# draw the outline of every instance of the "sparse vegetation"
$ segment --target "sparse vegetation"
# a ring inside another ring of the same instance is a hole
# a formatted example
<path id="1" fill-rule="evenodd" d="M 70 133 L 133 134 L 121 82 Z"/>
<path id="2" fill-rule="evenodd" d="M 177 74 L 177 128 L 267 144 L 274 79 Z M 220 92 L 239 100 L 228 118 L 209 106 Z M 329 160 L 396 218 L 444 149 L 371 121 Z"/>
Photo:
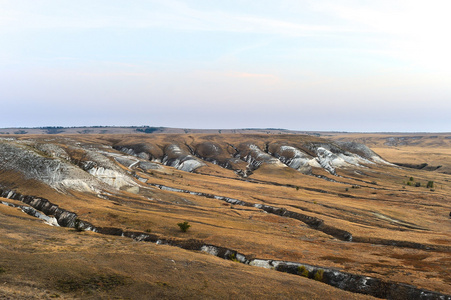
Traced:
<path id="1" fill-rule="evenodd" d="M 102 290 L 106 291 L 119 286 L 125 285 L 126 281 L 125 277 L 114 274 L 109 274 L 107 275 L 103 274 L 98 275 L 94 275 L 86 277 L 78 278 L 66 278 L 58 280 L 57 285 L 57 289 L 63 292 L 74 292 L 78 291 L 91 292 L 98 290 Z"/>
<path id="2" fill-rule="evenodd" d="M 432 189 L 434 186 L 434 181 L 428 181 L 428 182 L 426 186 L 428 188 Z"/>
<path id="3" fill-rule="evenodd" d="M 204 252 L 180 250 L 176 247 L 151 245 L 151 241 L 159 240 L 170 245 L 184 244 L 184 249 L 198 250 L 204 242 L 245 253 L 247 259 L 278 259 L 300 263 L 309 261 L 325 269 L 322 282 L 331 282 L 328 266 L 354 274 L 380 277 L 389 273 L 388 281 L 406 282 L 419 287 L 439 291 L 447 290 L 450 274 L 433 270 L 449 269 L 449 262 L 443 259 L 443 252 L 433 249 L 449 248 L 446 234 L 449 209 L 442 211 L 451 187 L 446 183 L 451 177 L 447 174 L 394 167 L 378 163 L 369 165 L 364 173 L 361 168 L 336 168 L 340 177 L 314 169 L 313 174 L 324 174 L 324 177 L 310 176 L 289 168 L 263 163 L 248 179 L 242 180 L 230 169 L 208 163 L 195 174 L 170 167 L 160 162 L 167 143 L 179 144 L 186 153 L 197 153 L 197 147 L 206 141 L 216 143 L 223 151 L 216 162 L 224 164 L 236 150 L 230 146 L 226 152 L 225 141 L 237 146 L 250 140 L 262 149 L 267 141 L 271 149 L 278 143 L 297 144 L 300 136 L 275 136 L 267 137 L 238 135 L 233 138 L 223 132 L 221 136 L 211 133 L 189 137 L 181 133 L 174 135 L 139 135 L 103 136 L 99 135 L 71 137 L 74 141 L 71 145 L 63 145 L 65 136 L 37 137 L 32 142 L 62 145 L 68 156 L 68 162 L 75 165 L 72 159 L 82 157 L 73 155 L 71 148 L 89 149 L 90 154 L 107 157 L 111 164 L 117 164 L 123 171 L 147 179 L 148 188 L 141 189 L 135 194 L 124 188 L 113 194 L 101 193 L 102 197 L 83 192 L 61 193 L 57 190 L 47 191 L 48 186 L 22 179 L 19 173 L 0 172 L 2 186 L 13 186 L 32 195 L 49 197 L 49 201 L 80 215 L 85 228 L 89 221 L 98 228 L 109 228 L 118 236 L 106 236 L 95 233 L 71 234 L 36 222 L 32 229 L 26 222 L 19 230 L 11 226 L 30 220 L 6 217 L 3 212 L 15 215 L 23 213 L 6 207 L 1 211 L 0 238 L 0 263 L 7 271 L 0 278 L 7 278 L 9 288 L 20 288 L 12 278 L 27 278 L 35 287 L 49 289 L 46 298 L 56 291 L 63 298 L 77 297 L 96 298 L 137 298 L 142 295 L 164 298 L 175 297 L 188 292 L 206 299 L 213 290 L 222 296 L 220 286 L 234 278 L 239 278 L 249 295 L 255 295 L 252 290 L 274 296 L 267 289 L 279 278 L 282 283 L 295 280 L 291 293 L 304 283 L 311 286 L 308 297 L 315 298 L 319 289 L 329 288 L 325 285 L 277 272 L 266 272 L 264 276 L 272 276 L 273 281 L 267 280 L 264 285 L 258 285 L 258 269 L 212 258 Z M 76 289 L 87 275 L 112 273 L 127 274 L 127 286 L 107 291 L 86 286 Z M 121 154 L 109 145 L 134 145 L 143 145 L 134 149 L 139 158 L 157 160 L 158 169 L 140 168 L 140 163 L 128 168 L 135 158 L 128 156 L 123 158 L 124 165 L 114 158 Z M 336 234 L 336 228 L 353 234 L 353 240 L 344 247 L 337 248 L 337 241 L 322 234 Z M 73 278 L 74 293 L 69 296 L 54 289 L 57 279 Z M 296 270 L 297 266 L 289 265 L 287 271 L 313 279 L 316 273 L 312 268 Z M 180 233 L 177 224 L 187 220 L 196 228 L 188 233 Z M 244 155 L 233 158 L 232 168 L 245 169 L 248 162 L 243 160 Z M 404 257 L 413 250 L 415 246 L 415 253 L 428 254 L 431 259 L 417 260 Z M 214 278 L 206 292 L 200 289 L 204 278 Z M 254 204 L 273 206 L 281 209 L 264 211 Z M 156 188 L 156 186 L 187 190 L 183 193 Z M 437 190 L 434 194 L 426 188 L 429 179 Z M 231 283 L 226 290 L 235 294 L 239 288 Z M 421 182 L 421 188 L 407 187 L 407 183 Z M 386 254 L 396 252 L 400 258 L 388 259 Z M 330 298 L 347 298 L 337 296 L 338 290 L 334 289 Z M 240 255 L 236 254 L 226 258 L 235 262 Z M 249 206 L 224 199 L 245 201 Z M 370 186 L 371 180 L 377 180 L 379 186 Z M 96 160 L 87 155 L 82 162 Z M 311 225 L 293 217 L 304 217 Z M 224 257 L 224 249 L 220 248 L 217 255 Z M 109 151 L 116 156 L 109 158 L 104 154 Z M 33 156 L 42 156 L 46 153 L 33 152 Z M 195 193 L 209 193 L 208 198 Z M 27 141 L 27 137 L 19 136 L 15 138 Z M 406 185 L 407 190 L 401 190 L 400 184 Z M 37 250 L 40 261 L 35 263 Z M 399 228 L 394 236 L 392 228 Z M 31 238 L 22 239 L 24 233 Z M 361 189 L 351 187 L 361 184 Z M 8 140 L 5 145 L 16 143 Z M 228 209 L 233 202 L 235 209 Z"/>
<path id="4" fill-rule="evenodd" d="M 306 277 L 308 278 L 309 276 L 309 272 L 306 268 L 305 266 L 299 266 L 297 269 L 297 274 L 301 276 Z"/>
<path id="5" fill-rule="evenodd" d="M 0 274 L 7 272 L 6 271 L 6 269 L 1 266 L 0 267 Z"/>
<path id="6" fill-rule="evenodd" d="M 187 231 L 191 226 L 186 220 L 185 222 L 177 223 L 177 224 L 182 232 L 187 232 Z"/>
<path id="7" fill-rule="evenodd" d="M 229 255 L 229 260 L 231 260 L 231 261 L 240 263 L 240 261 L 236 258 L 236 254 L 234 253 L 233 253 Z"/>
<path id="8" fill-rule="evenodd" d="M 314 275 L 313 279 L 317 281 L 321 281 L 321 282 L 323 281 L 324 271 L 323 269 L 320 269 L 316 271 Z"/>

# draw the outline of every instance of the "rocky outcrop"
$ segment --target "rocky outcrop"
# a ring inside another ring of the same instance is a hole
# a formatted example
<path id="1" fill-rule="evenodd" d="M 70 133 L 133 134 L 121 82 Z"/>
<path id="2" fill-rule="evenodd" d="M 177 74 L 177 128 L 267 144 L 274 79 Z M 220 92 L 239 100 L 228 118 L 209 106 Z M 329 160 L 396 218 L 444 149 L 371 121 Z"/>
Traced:
<path id="1" fill-rule="evenodd" d="M 305 174 L 312 174 L 312 166 L 316 167 L 320 167 L 319 163 L 317 162 L 315 158 L 309 155 L 303 151 L 293 146 L 288 145 L 284 144 L 274 143 L 269 145 L 268 149 L 268 153 L 279 159 L 283 163 L 288 166 Z"/>
<path id="2" fill-rule="evenodd" d="M 278 166 L 283 166 L 283 164 L 276 158 L 260 149 L 257 145 L 248 142 L 246 143 L 242 143 L 237 147 L 238 151 L 234 156 L 240 158 L 248 163 L 248 168 L 251 170 L 255 170 L 259 168 L 263 163 L 270 164 Z"/>
<path id="3" fill-rule="evenodd" d="M 160 162 L 164 154 L 162 149 L 156 145 L 148 143 L 136 143 L 134 144 L 120 144 L 112 146 L 114 149 L 132 156 L 136 156 L 140 158 L 153 161 Z"/>
<path id="4" fill-rule="evenodd" d="M 22 202 L 43 213 L 48 216 L 52 216 L 56 219 L 59 226 L 66 227 L 75 227 L 76 220 L 79 219 L 75 213 L 60 208 L 59 206 L 52 203 L 48 200 L 44 198 L 34 196 L 24 195 L 11 190 L 5 189 L 0 189 L 0 197 L 17 200 Z M 90 230 L 94 231 L 94 226 L 86 221 L 80 221 L 78 225 L 82 228 L 86 230 Z"/>
<path id="5" fill-rule="evenodd" d="M 205 164 L 199 160 L 175 144 L 169 144 L 164 149 L 164 156 L 162 160 L 162 163 L 169 166 L 174 167 L 180 170 L 184 171 L 191 172 Z"/>
<path id="6" fill-rule="evenodd" d="M 183 170 L 192 171 L 204 165 L 203 161 L 215 164 L 227 169 L 233 170 L 242 177 L 247 177 L 264 164 L 270 164 L 277 167 L 283 167 L 287 166 L 305 174 L 312 174 L 312 168 L 321 168 L 336 176 L 336 168 L 361 167 L 365 165 L 377 163 L 387 163 L 375 153 L 364 145 L 353 142 L 339 142 L 335 143 L 331 141 L 315 142 L 309 142 L 301 140 L 297 142 L 280 141 L 276 138 L 269 139 L 264 148 L 250 137 L 249 141 L 235 144 L 223 141 L 206 141 L 187 143 L 176 142 L 159 145 L 141 144 L 117 144 L 112 147 L 126 154 L 157 162 Z M 216 138 L 208 136 L 207 138 Z"/>
<path id="7" fill-rule="evenodd" d="M 24 144 L 18 143 L 14 143 L 0 142 L 0 168 L 3 170 L 8 170 L 22 173 L 25 179 L 33 179 L 44 183 L 59 191 L 65 192 L 68 189 L 72 189 L 89 192 L 96 192 L 107 187 L 89 174 L 65 159 L 54 157 L 45 156 L 34 148 Z"/>
<path id="8" fill-rule="evenodd" d="M 174 143 L 168 144 L 160 148 L 154 145 L 148 144 L 117 145 L 113 146 L 113 148 L 126 154 L 149 160 L 156 162 L 160 162 L 165 165 L 173 167 L 183 171 L 191 172 L 200 167 L 205 165 L 203 162 L 194 156 L 187 150 Z M 149 166 L 148 164 L 143 166 Z"/>
<path id="9" fill-rule="evenodd" d="M 28 141 L 24 142 L 8 142 L 2 141 L 0 144 L 0 169 L 7 171 L 13 171 L 22 173 L 25 179 L 33 179 L 48 185 L 60 192 L 66 192 L 69 190 L 75 190 L 84 192 L 99 193 L 105 190 L 109 192 L 123 188 L 125 186 L 134 186 L 135 182 L 132 178 L 105 154 L 106 152 L 96 149 L 91 150 L 76 146 L 68 146 L 64 148 L 56 144 L 42 143 L 36 143 Z"/>

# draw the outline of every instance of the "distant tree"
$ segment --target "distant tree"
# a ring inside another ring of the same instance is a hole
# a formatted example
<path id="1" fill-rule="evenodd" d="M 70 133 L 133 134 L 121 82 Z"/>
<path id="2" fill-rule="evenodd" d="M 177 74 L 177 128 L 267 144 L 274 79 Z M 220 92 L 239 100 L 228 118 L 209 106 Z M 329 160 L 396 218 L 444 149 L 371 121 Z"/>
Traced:
<path id="1" fill-rule="evenodd" d="M 153 133 L 157 131 L 159 131 L 163 128 L 161 127 L 146 127 L 144 128 L 137 128 L 136 131 L 140 132 L 149 133 L 147 134 Z"/>
<path id="2" fill-rule="evenodd" d="M 13 132 L 15 133 L 13 134 L 24 134 L 29 133 L 27 131 L 23 130 L 18 130 Z"/>
<path id="3" fill-rule="evenodd" d="M 47 134 L 54 134 L 63 133 L 64 131 L 63 127 L 44 127 L 41 129 L 44 129 Z"/>

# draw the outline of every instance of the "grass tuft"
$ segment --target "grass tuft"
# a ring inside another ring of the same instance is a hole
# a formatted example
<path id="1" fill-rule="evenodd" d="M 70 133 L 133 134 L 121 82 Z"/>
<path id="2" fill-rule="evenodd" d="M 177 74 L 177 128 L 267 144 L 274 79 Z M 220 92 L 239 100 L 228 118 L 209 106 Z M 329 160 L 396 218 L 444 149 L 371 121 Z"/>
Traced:
<path id="1" fill-rule="evenodd" d="M 57 289 L 61 291 L 66 293 L 70 292 L 85 291 L 97 291 L 101 290 L 106 291 L 111 289 L 126 284 L 125 277 L 119 275 L 113 274 L 104 275 L 106 274 L 97 275 L 81 278 L 69 278 L 58 280 L 57 285 Z"/>

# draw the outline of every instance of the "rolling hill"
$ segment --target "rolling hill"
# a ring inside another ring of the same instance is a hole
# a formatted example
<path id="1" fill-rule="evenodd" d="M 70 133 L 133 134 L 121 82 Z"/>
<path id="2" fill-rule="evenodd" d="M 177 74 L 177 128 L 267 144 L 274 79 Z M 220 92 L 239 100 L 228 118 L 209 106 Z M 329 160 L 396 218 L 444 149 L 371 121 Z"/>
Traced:
<path id="1" fill-rule="evenodd" d="M 60 132 L 36 132 L 25 129 L 19 134 L 4 132 L 0 139 L 0 213 L 2 234 L 0 238 L 0 279 L 4 282 L 0 297 L 23 298 L 199 298 L 328 298 L 451 299 L 451 264 L 450 143 L 449 134 L 390 134 L 302 133 L 273 129 L 223 130 L 151 129 L 140 128 L 114 128 L 114 132 L 96 132 L 102 128 L 64 129 Z M 185 222 L 192 226 L 183 233 L 177 224 Z"/>

